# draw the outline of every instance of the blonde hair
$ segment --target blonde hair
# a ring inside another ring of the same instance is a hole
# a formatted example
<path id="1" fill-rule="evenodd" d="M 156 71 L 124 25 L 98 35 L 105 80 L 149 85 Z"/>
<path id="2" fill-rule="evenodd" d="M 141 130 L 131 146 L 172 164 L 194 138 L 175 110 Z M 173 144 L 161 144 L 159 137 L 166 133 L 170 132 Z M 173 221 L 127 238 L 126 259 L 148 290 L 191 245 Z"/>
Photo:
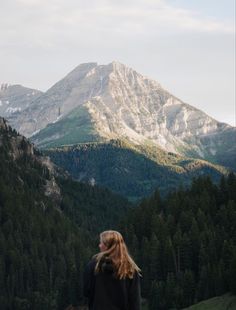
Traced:
<path id="1" fill-rule="evenodd" d="M 141 271 L 129 254 L 126 245 L 122 236 L 119 232 L 111 230 L 105 231 L 100 234 L 100 238 L 101 242 L 105 245 L 107 249 L 94 256 L 97 262 L 95 268 L 95 273 L 101 272 L 101 261 L 104 259 L 109 259 L 111 262 L 115 272 L 115 276 L 120 279 L 128 278 L 132 278 L 136 272 L 140 274 L 140 270 Z"/>

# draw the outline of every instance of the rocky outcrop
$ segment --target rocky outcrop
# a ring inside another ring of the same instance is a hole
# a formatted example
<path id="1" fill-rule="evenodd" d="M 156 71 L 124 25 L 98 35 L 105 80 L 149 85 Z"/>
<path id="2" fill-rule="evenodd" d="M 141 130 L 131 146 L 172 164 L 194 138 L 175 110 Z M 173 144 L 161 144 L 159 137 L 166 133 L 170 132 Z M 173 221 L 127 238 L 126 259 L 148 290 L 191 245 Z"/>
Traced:
<path id="1" fill-rule="evenodd" d="M 4 146 L 9 156 L 15 163 L 17 166 L 17 160 L 21 159 L 23 156 L 26 157 L 28 162 L 35 163 L 43 168 L 41 170 L 46 182 L 45 187 L 44 185 L 45 195 L 53 199 L 56 206 L 60 206 L 61 196 L 60 189 L 56 182 L 55 176 L 58 176 L 58 170 L 56 166 L 51 162 L 49 157 L 43 156 L 38 150 L 34 148 L 33 144 L 25 137 L 19 134 L 8 125 L 5 119 L 0 117 L 0 147 Z"/>

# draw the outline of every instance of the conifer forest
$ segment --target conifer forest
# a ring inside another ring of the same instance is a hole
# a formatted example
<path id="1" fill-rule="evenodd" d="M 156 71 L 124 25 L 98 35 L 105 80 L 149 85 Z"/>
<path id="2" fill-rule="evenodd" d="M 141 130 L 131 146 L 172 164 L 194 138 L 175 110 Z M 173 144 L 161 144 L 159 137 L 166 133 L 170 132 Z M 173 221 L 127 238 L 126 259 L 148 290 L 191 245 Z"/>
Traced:
<path id="1" fill-rule="evenodd" d="M 9 130 L 1 129 L 0 152 L 0 286 L 0 300 L 1 310 L 21 310 L 25 309 L 44 310 L 63 310 L 70 304 L 80 306 L 85 304 L 82 289 L 83 283 L 83 270 L 88 261 L 98 250 L 99 232 L 108 229 L 117 229 L 123 234 L 132 255 L 142 270 L 142 297 L 150 310 L 181 309 L 202 300 L 229 292 L 236 293 L 236 178 L 233 172 L 216 184 L 207 176 L 195 178 L 190 186 L 173 191 L 166 196 L 160 196 L 158 189 L 149 197 L 134 205 L 106 189 L 77 182 L 68 177 L 58 174 L 55 180 L 60 190 L 60 196 L 56 198 L 45 194 L 45 187 L 52 177 L 47 167 L 38 160 L 40 153 L 36 150 L 33 155 L 28 152 L 29 142 L 9 127 Z"/>

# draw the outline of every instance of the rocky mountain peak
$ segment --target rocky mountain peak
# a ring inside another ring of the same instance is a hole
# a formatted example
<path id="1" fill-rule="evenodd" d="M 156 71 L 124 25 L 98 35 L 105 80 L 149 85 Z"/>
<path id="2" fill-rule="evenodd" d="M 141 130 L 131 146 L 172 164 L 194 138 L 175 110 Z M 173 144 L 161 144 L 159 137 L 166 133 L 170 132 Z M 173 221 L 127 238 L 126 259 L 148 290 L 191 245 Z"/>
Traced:
<path id="1" fill-rule="evenodd" d="M 39 132 L 45 129 L 43 142 L 63 140 L 63 144 L 85 141 L 120 139 L 125 139 L 138 144 L 150 143 L 158 146 L 169 152 L 204 158 L 210 158 L 215 157 L 218 151 L 222 152 L 222 143 L 227 144 L 226 149 L 230 148 L 232 154 L 232 144 L 231 137 L 235 135 L 236 129 L 215 120 L 201 111 L 183 102 L 161 87 L 159 83 L 142 75 L 131 68 L 116 61 L 114 61 L 107 65 L 99 65 L 95 63 L 81 64 L 34 101 L 25 109 L 10 120 L 12 125 L 20 132 L 28 137 L 35 137 L 35 143 L 42 143 Z"/>
<path id="2" fill-rule="evenodd" d="M 97 67 L 97 63 L 93 62 L 89 63 L 87 63 L 81 64 L 79 65 L 68 74 L 64 79 L 67 80 L 78 80 L 85 76 L 90 70 Z"/>
<path id="3" fill-rule="evenodd" d="M 134 71 L 133 69 L 129 67 L 124 64 L 117 61 L 112 61 L 111 63 L 107 65 L 107 66 L 111 67 L 110 66 L 112 67 L 112 71 L 117 72 L 124 73 L 128 71 Z"/>

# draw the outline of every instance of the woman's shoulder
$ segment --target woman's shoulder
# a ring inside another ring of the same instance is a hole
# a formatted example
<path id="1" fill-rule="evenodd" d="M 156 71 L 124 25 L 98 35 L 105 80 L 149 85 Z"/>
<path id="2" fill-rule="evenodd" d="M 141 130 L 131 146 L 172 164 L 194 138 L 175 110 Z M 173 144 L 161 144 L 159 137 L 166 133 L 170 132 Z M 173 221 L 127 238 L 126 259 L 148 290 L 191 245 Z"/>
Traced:
<path id="1" fill-rule="evenodd" d="M 142 277 L 140 273 L 136 271 L 134 271 L 133 275 L 130 277 L 126 277 L 126 282 L 127 280 L 130 284 L 134 285 L 138 283 L 140 283 L 140 281 L 141 277 Z"/>

